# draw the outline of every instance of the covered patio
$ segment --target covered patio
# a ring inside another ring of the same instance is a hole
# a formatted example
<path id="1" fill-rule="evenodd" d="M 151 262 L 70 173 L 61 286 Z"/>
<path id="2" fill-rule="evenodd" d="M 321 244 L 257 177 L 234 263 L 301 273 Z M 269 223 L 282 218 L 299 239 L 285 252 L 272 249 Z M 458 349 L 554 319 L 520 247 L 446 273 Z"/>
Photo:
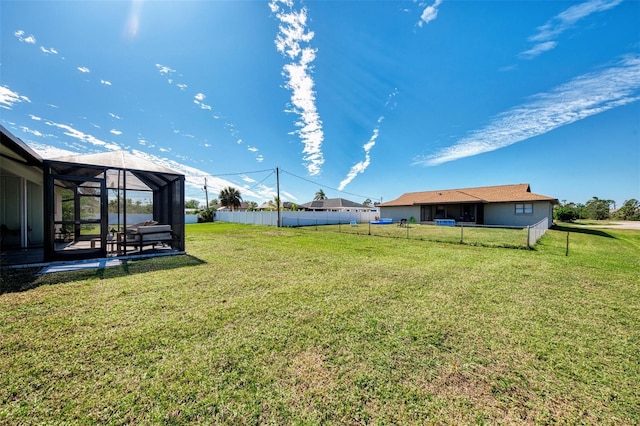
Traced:
<path id="1" fill-rule="evenodd" d="M 71 156 L 47 160 L 43 159 L 24 142 L 0 125 L 1 140 L 0 151 L 0 245 L 2 266 L 37 264 L 45 262 L 122 257 L 136 255 L 184 254 L 185 245 L 184 226 L 184 175 L 123 151 Z"/>
<path id="2" fill-rule="evenodd" d="M 46 261 L 124 256 L 144 249 L 158 251 L 184 251 L 184 175 L 141 159 L 125 151 L 102 153 L 43 160 L 45 194 L 44 212 L 44 256 Z M 144 244 L 133 244 L 132 235 L 154 226 L 161 226 L 164 233 L 154 233 Z"/>

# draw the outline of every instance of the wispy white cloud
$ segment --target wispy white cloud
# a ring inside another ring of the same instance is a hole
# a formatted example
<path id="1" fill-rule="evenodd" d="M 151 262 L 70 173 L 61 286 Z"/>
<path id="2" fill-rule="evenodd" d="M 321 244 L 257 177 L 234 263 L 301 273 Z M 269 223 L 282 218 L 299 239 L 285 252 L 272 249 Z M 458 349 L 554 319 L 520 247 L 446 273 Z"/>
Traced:
<path id="1" fill-rule="evenodd" d="M 5 86 L 0 86 L 0 108 L 7 109 L 12 109 L 13 105 L 17 103 L 26 102 L 30 103 L 31 102 L 29 98 L 25 96 L 21 95 Z"/>
<path id="2" fill-rule="evenodd" d="M 258 148 L 250 146 L 247 147 L 248 151 L 253 152 L 257 152 L 258 150 Z"/>
<path id="3" fill-rule="evenodd" d="M 30 44 L 35 44 L 36 42 L 36 38 L 32 35 L 25 37 L 25 31 L 23 30 L 19 30 L 14 33 L 14 34 L 18 39 L 20 42 L 24 42 Z"/>
<path id="4" fill-rule="evenodd" d="M 384 116 L 380 116 L 378 119 L 372 135 L 368 142 L 363 145 L 363 150 L 365 154 L 365 159 L 352 166 L 345 179 L 339 184 L 338 189 L 342 190 L 359 174 L 364 173 L 371 163 L 371 159 L 370 152 L 375 145 L 378 138 L 381 125 L 384 120 Z M 397 105 L 395 98 L 397 97 L 399 92 L 396 87 L 389 95 L 385 104 L 385 108 L 392 111 Z"/>
<path id="5" fill-rule="evenodd" d="M 256 180 L 246 175 L 242 175 L 240 176 L 243 181 L 249 183 L 255 183 L 256 181 Z"/>
<path id="6" fill-rule="evenodd" d="M 45 124 L 54 127 L 58 128 L 63 130 L 63 134 L 70 137 L 75 139 L 84 143 L 88 143 L 92 145 L 99 146 L 109 150 L 118 150 L 122 148 L 115 143 L 111 142 L 104 141 L 92 135 L 85 133 L 70 126 L 65 124 L 57 123 L 50 121 L 46 121 Z"/>
<path id="7" fill-rule="evenodd" d="M 538 32 L 528 38 L 530 41 L 535 43 L 533 47 L 524 51 L 519 54 L 520 58 L 531 59 L 539 55 L 556 47 L 557 43 L 554 40 L 578 21 L 594 13 L 602 12 L 610 9 L 620 4 L 624 0 L 588 0 L 586 2 L 572 6 L 555 16 L 545 24 L 537 28 Z"/>
<path id="8" fill-rule="evenodd" d="M 169 67 L 159 64 L 155 64 L 161 75 L 167 75 L 172 74 L 176 72 L 174 69 L 172 69 Z"/>
<path id="9" fill-rule="evenodd" d="M 77 152 L 67 150 L 49 145 L 47 145 L 31 141 L 27 144 L 38 153 L 42 158 L 49 159 L 77 154 Z"/>
<path id="10" fill-rule="evenodd" d="M 109 86 L 113 85 L 112 84 L 110 81 L 104 80 L 99 81 L 101 82 L 101 84 Z"/>
<path id="11" fill-rule="evenodd" d="M 193 102 L 197 105 L 202 109 L 207 110 L 211 110 L 212 108 L 211 106 L 206 104 L 203 102 L 206 97 L 205 95 L 201 93 L 197 93 L 194 97 L 194 98 Z"/>
<path id="12" fill-rule="evenodd" d="M 369 167 L 371 160 L 370 151 L 375 145 L 379 135 L 379 130 L 380 126 L 384 119 L 382 115 L 378 120 L 376 126 L 373 131 L 372 135 L 368 142 L 363 145 L 364 155 L 365 153 L 365 159 L 359 162 L 352 166 L 345 179 L 341 181 L 338 187 L 338 190 L 341 191 L 359 174 L 363 173 Z"/>
<path id="13" fill-rule="evenodd" d="M 309 175 L 318 175 L 324 162 L 322 147 L 324 136 L 322 125 L 315 103 L 314 81 L 312 77 L 312 64 L 316 55 L 316 49 L 310 47 L 309 45 L 315 34 L 307 29 L 307 9 L 303 7 L 298 10 L 294 10 L 294 0 L 272 0 L 268 5 L 280 23 L 275 42 L 278 52 L 292 61 L 283 67 L 283 77 L 287 80 L 285 86 L 292 91 L 291 102 L 292 108 L 286 111 L 296 113 L 301 118 L 294 124 L 299 128 L 296 132 L 304 144 L 303 156 Z"/>
<path id="14" fill-rule="evenodd" d="M 109 113 L 109 116 L 115 119 L 121 120 L 121 117 L 114 113 Z"/>
<path id="15" fill-rule="evenodd" d="M 187 84 L 181 83 L 175 85 L 182 90 L 184 90 L 188 87 Z"/>
<path id="16" fill-rule="evenodd" d="M 422 27 L 424 23 L 425 25 L 436 19 L 438 14 L 438 8 L 442 2 L 442 0 L 436 0 L 433 4 L 427 6 L 423 11 L 421 15 L 420 21 L 418 22 L 418 26 Z"/>
<path id="17" fill-rule="evenodd" d="M 43 135 L 40 131 L 28 128 L 29 127 L 24 126 L 20 126 L 20 128 L 23 132 L 31 134 L 38 137 L 43 137 L 46 135 Z"/>
<path id="18" fill-rule="evenodd" d="M 36 116 L 32 114 L 29 114 L 29 116 L 32 120 L 36 121 L 40 121 L 43 119 L 40 117 Z"/>
<path id="19" fill-rule="evenodd" d="M 110 132 L 112 134 L 117 135 L 121 135 L 122 133 L 123 132 L 115 129 L 111 129 Z"/>
<path id="20" fill-rule="evenodd" d="M 396 109 L 394 108 L 397 107 L 397 101 L 394 99 L 398 96 L 399 92 L 398 88 L 394 88 L 394 89 L 389 95 L 386 102 L 385 103 L 385 108 L 387 108 L 390 110 Z"/>
<path id="21" fill-rule="evenodd" d="M 582 75 L 546 93 L 537 94 L 532 101 L 516 107 L 498 115 L 485 127 L 470 134 L 451 146 L 443 149 L 433 155 L 415 158 L 415 164 L 432 166 L 496 150 L 517 143 L 602 112 L 640 100 L 640 55 L 636 54 L 624 57 L 613 66 L 599 71 Z"/>
<path id="22" fill-rule="evenodd" d="M 40 46 L 40 49 L 43 53 L 48 54 L 58 54 L 58 52 L 56 49 L 52 48 L 50 48 L 48 49 L 43 46 Z"/>
<path id="23" fill-rule="evenodd" d="M 83 73 L 88 73 L 91 71 L 86 67 L 77 67 L 78 71 L 82 72 Z"/>
<path id="24" fill-rule="evenodd" d="M 518 55 L 524 58 L 532 58 L 537 56 L 547 51 L 554 49 L 557 45 L 557 41 L 549 41 L 545 42 L 539 43 L 535 45 L 530 49 L 522 52 Z"/>
<path id="25" fill-rule="evenodd" d="M 213 176 L 201 170 L 176 161 L 154 155 L 142 151 L 132 150 L 132 154 L 140 158 L 181 173 L 185 175 L 185 184 L 188 193 L 201 194 L 204 199 L 204 194 L 202 190 L 204 179 L 206 176 L 209 195 L 214 197 L 224 188 L 229 186 L 240 187 L 235 183 L 219 177 Z M 250 197 L 261 199 L 262 195 L 258 192 L 250 190 L 243 190 L 242 193 L 243 198 Z M 198 198 L 192 196 L 187 193 L 187 198 Z"/>
<path id="26" fill-rule="evenodd" d="M 259 155 L 256 157 L 256 161 L 259 163 L 261 163 L 265 160 L 264 159 L 263 155 Z"/>

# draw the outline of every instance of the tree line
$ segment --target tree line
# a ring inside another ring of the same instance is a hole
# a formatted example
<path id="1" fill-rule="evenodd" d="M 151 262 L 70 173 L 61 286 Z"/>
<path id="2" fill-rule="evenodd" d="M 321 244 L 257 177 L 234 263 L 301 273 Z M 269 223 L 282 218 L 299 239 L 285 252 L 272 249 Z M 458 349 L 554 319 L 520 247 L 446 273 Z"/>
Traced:
<path id="1" fill-rule="evenodd" d="M 231 186 L 221 190 L 219 194 L 219 199 L 214 199 L 210 201 L 208 206 L 201 206 L 199 200 L 191 199 L 185 202 L 185 209 L 194 210 L 199 214 L 198 218 L 199 222 L 208 222 L 213 221 L 215 214 L 215 209 L 220 205 L 234 210 L 240 207 L 242 202 L 242 197 L 239 190 Z M 265 210 L 276 211 L 279 205 L 281 210 L 296 211 L 300 208 L 296 203 L 289 202 L 281 203 L 277 196 L 273 199 L 266 202 L 267 206 Z M 327 197 L 323 190 L 320 189 L 315 193 L 314 200 L 325 200 Z M 252 211 L 257 210 L 258 205 L 254 200 L 247 202 L 247 211 Z M 368 198 L 361 203 L 365 206 L 371 206 L 372 201 Z"/>
<path id="2" fill-rule="evenodd" d="M 602 199 L 594 196 L 584 204 L 564 201 L 563 199 L 554 210 L 554 218 L 559 221 L 570 222 L 579 219 L 606 220 L 607 219 L 630 220 L 640 220 L 640 202 L 635 199 L 627 200 L 617 209 L 614 200 Z"/>

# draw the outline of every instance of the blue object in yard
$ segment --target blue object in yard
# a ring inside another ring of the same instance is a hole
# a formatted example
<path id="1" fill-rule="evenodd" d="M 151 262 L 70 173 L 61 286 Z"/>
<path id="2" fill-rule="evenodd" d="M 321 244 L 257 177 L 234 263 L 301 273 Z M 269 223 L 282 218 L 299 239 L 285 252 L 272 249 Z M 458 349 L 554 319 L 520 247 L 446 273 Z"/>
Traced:
<path id="1" fill-rule="evenodd" d="M 435 225 L 438 226 L 455 226 L 456 224 L 455 220 L 453 219 L 435 219 Z"/>
<path id="2" fill-rule="evenodd" d="M 384 225 L 393 224 L 393 219 L 389 218 L 383 218 L 373 221 L 371 221 L 370 224 L 379 225 Z"/>

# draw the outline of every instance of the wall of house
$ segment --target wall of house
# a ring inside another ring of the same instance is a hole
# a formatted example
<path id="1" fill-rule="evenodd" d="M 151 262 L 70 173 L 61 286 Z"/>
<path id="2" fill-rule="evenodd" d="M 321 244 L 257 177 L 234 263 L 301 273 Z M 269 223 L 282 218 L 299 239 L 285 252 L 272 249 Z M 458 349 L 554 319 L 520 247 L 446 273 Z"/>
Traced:
<path id="1" fill-rule="evenodd" d="M 416 222 L 420 222 L 420 206 L 401 206 L 385 207 L 379 206 L 380 211 L 379 218 L 391 218 L 395 221 L 400 221 L 401 219 L 405 219 L 409 220 L 412 216 Z"/>
<path id="2" fill-rule="evenodd" d="M 43 218 L 43 189 L 41 183 L 35 183 L 22 177 L 3 175 L 0 179 L 0 223 L 6 226 L 10 231 L 3 237 L 3 245 L 9 247 L 22 247 L 42 244 L 44 239 Z"/>
<path id="3" fill-rule="evenodd" d="M 515 202 L 507 203 L 502 203 L 488 204 L 484 206 L 484 225 L 511 226 L 521 226 L 523 227 L 535 224 L 546 217 L 548 217 L 550 227 L 552 223 L 552 207 L 551 202 L 532 202 L 534 211 L 530 214 L 515 214 Z"/>

